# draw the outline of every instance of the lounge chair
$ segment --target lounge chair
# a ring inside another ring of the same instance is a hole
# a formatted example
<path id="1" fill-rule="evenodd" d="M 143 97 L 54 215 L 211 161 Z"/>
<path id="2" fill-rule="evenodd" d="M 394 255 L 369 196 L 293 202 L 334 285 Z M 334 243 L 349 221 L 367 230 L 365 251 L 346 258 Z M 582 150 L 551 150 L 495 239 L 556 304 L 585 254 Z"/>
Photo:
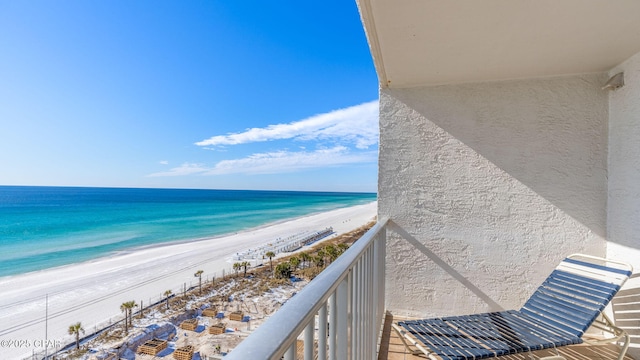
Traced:
<path id="1" fill-rule="evenodd" d="M 585 255 L 575 254 L 564 259 L 519 311 L 515 310 L 420 320 L 402 321 L 392 325 L 407 348 L 415 354 L 422 352 L 430 359 L 458 360 L 490 358 L 508 354 L 529 352 L 544 349 L 556 349 L 555 355 L 543 359 L 564 359 L 557 351 L 557 347 L 580 343 L 595 344 L 623 342 L 618 359 L 622 360 L 629 345 L 629 335 L 619 328 L 602 312 L 607 305 L 632 273 L 632 267 L 628 264 Z M 582 340 L 583 333 L 592 325 L 612 336 L 596 341 Z M 419 349 L 412 351 L 410 344 Z"/>

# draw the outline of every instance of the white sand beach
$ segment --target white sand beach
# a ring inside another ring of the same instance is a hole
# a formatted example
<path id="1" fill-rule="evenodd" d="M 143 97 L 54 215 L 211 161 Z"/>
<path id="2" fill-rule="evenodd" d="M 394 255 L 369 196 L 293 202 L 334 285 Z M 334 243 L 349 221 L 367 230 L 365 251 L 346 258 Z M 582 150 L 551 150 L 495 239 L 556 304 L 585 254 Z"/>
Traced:
<path id="1" fill-rule="evenodd" d="M 309 231 L 319 231 L 331 226 L 336 234 L 342 234 L 366 224 L 376 216 L 377 204 L 373 203 L 335 210 L 262 227 L 223 237 L 138 249 L 87 262 L 26 274 L 0 278 L 0 359 L 19 359 L 24 358 L 41 349 L 45 338 L 51 343 L 66 344 L 71 338 L 67 333 L 68 326 L 80 321 L 88 333 L 114 319 L 121 319 L 120 305 L 124 302 L 134 300 L 145 305 L 160 300 L 167 289 L 179 294 L 185 286 L 197 285 L 198 280 L 193 274 L 198 270 L 203 270 L 203 281 L 232 272 L 233 256 L 238 253 L 270 243 L 279 238 L 283 238 Z"/>

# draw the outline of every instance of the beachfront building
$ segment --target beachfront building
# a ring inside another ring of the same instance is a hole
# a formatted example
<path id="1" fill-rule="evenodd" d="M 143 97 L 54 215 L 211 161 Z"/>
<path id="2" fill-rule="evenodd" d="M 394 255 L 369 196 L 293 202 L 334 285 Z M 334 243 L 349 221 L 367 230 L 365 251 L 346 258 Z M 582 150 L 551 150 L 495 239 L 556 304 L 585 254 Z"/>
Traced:
<path id="1" fill-rule="evenodd" d="M 640 36 L 640 1 L 559 0 L 407 1 L 357 0 L 380 83 L 379 225 L 371 236 L 361 239 L 372 243 L 370 248 L 356 248 L 360 253 L 339 272 L 336 268 L 334 282 L 324 278 L 327 295 L 319 293 L 322 284 L 308 290 L 321 301 L 308 310 L 326 318 L 325 299 L 331 308 L 345 300 L 351 305 L 330 322 L 340 329 L 342 320 L 349 329 L 333 343 L 343 355 L 365 354 L 361 358 L 374 358 L 378 342 L 375 334 L 358 332 L 379 328 L 383 311 L 410 317 L 442 316 L 489 311 L 499 306 L 518 309 L 562 258 L 572 253 L 584 253 L 626 261 L 640 270 Z M 625 305 L 613 309 L 615 321 L 632 336 L 630 354 L 640 359 L 640 278 L 633 277 L 618 296 Z M 296 346 L 291 337 L 311 339 L 310 316 L 296 303 L 282 309 L 289 312 L 287 319 L 301 319 L 297 326 L 281 328 L 288 349 Z"/>

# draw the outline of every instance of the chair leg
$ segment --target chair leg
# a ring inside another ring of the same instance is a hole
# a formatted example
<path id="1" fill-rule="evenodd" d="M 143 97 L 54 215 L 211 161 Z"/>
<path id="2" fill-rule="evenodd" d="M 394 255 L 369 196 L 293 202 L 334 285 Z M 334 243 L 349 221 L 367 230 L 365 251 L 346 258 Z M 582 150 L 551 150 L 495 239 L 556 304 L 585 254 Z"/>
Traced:
<path id="1" fill-rule="evenodd" d="M 622 347 L 617 360 L 623 360 L 624 357 L 629 347 L 630 343 L 630 337 L 628 333 L 622 329 L 614 325 L 613 321 L 605 314 L 607 313 L 602 312 L 602 316 L 604 319 L 605 326 L 611 329 L 607 331 L 611 332 L 615 337 L 611 339 L 615 342 L 620 342 L 618 341 L 623 340 Z"/>
<path id="2" fill-rule="evenodd" d="M 392 324 L 392 327 L 402 342 L 406 350 L 413 355 L 417 355 L 421 353 L 432 359 L 431 352 L 426 349 L 414 340 L 410 339 L 405 336 L 407 332 L 396 324 Z M 415 346 L 419 350 L 413 350 L 410 346 L 407 341 L 411 341 L 411 345 Z"/>
<path id="3" fill-rule="evenodd" d="M 628 333 L 624 332 L 623 335 L 624 339 L 624 343 L 622 347 L 621 351 L 617 360 L 623 360 L 624 357 L 627 351 L 630 344 L 630 337 Z"/>
<path id="4" fill-rule="evenodd" d="M 558 351 L 557 347 L 554 346 L 553 348 L 556 354 L 554 355 L 542 357 L 539 358 L 539 360 L 566 360 L 566 358 L 560 355 L 559 351 Z"/>

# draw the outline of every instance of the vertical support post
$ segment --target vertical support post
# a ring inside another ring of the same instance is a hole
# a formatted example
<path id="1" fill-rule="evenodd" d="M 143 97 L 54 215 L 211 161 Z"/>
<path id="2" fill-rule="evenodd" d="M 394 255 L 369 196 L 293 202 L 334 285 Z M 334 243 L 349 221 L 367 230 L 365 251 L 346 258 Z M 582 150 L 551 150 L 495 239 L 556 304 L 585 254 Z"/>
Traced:
<path id="1" fill-rule="evenodd" d="M 373 248 L 371 245 L 366 252 L 366 259 L 365 282 L 366 289 L 365 302 L 365 322 L 363 332 L 363 338 L 365 350 L 364 354 L 364 358 L 369 360 L 372 359 L 372 345 L 370 341 L 370 334 L 373 330 L 372 318 L 373 307 L 371 306 L 372 300 L 372 286 L 371 279 L 373 275 L 372 272 L 372 258 Z"/>
<path id="2" fill-rule="evenodd" d="M 379 279 L 378 273 L 377 262 L 377 252 L 375 246 L 375 240 L 372 249 L 372 258 L 371 275 L 372 273 L 371 282 L 372 280 L 371 289 L 371 300 L 372 298 L 371 305 L 372 309 L 371 318 L 371 324 L 372 328 L 371 335 L 371 340 L 372 348 L 374 352 L 372 357 L 377 357 L 378 350 L 377 343 L 378 336 L 381 332 L 381 328 L 378 325 L 378 304 L 379 298 L 377 292 L 380 288 L 377 288 Z"/>
<path id="3" fill-rule="evenodd" d="M 284 360 L 296 360 L 297 346 L 297 340 L 294 339 L 294 341 L 287 351 L 285 352 L 284 356 Z"/>
<path id="4" fill-rule="evenodd" d="M 349 359 L 348 348 L 348 309 L 349 281 L 345 278 L 338 287 L 337 292 L 337 303 L 341 305 L 335 309 L 337 310 L 337 323 L 336 340 L 337 344 L 336 349 L 336 358 L 345 360 Z"/>
<path id="5" fill-rule="evenodd" d="M 314 343 L 313 338 L 314 338 L 315 316 L 307 325 L 305 329 L 304 336 L 304 360 L 313 360 L 314 348 Z"/>
<path id="6" fill-rule="evenodd" d="M 381 229 L 374 242 L 374 246 L 376 250 L 376 279 L 375 284 L 377 288 L 375 293 L 377 309 L 376 314 L 377 319 L 376 329 L 380 329 L 382 326 L 382 322 L 384 317 L 386 277 L 386 227 Z"/>
<path id="7" fill-rule="evenodd" d="M 362 294 L 361 298 L 360 305 L 361 318 L 359 328 L 360 355 L 359 358 L 362 359 L 366 359 L 367 354 L 368 350 L 367 347 L 366 334 L 368 333 L 367 322 L 368 315 L 367 308 L 367 304 L 369 300 L 368 295 L 368 248 L 363 254 L 361 261 L 362 262 L 361 287 Z"/>
<path id="8" fill-rule="evenodd" d="M 372 354 L 372 358 L 376 358 L 378 350 L 377 345 L 377 337 L 381 330 L 378 326 L 378 320 L 377 322 L 378 314 L 378 301 L 379 299 L 377 295 L 378 288 L 376 287 L 379 280 L 376 266 L 377 264 L 377 254 L 374 241 L 372 245 L 372 252 L 371 257 L 372 261 L 371 266 L 371 316 L 370 322 L 372 329 L 370 333 L 370 341 L 373 353 Z"/>
<path id="9" fill-rule="evenodd" d="M 357 305 L 358 303 L 358 295 L 359 260 L 354 265 L 349 275 L 350 288 L 351 294 L 349 301 L 351 311 L 350 332 L 349 336 L 350 340 L 350 359 L 355 360 L 356 358 L 358 348 L 357 345 L 357 341 L 358 311 Z"/>
<path id="10" fill-rule="evenodd" d="M 373 243 L 373 255 L 372 274 L 373 278 L 372 291 L 372 303 L 374 315 L 373 322 L 374 331 L 371 333 L 373 344 L 377 349 L 377 335 L 381 330 L 381 323 L 378 321 L 380 316 L 379 312 L 381 299 L 380 295 L 381 283 L 382 279 L 380 277 L 380 235 L 377 235 Z"/>
<path id="11" fill-rule="evenodd" d="M 359 300 L 357 306 L 358 312 L 359 314 L 357 327 L 358 349 L 358 354 L 357 358 L 362 359 L 365 351 L 363 339 L 363 335 L 365 332 L 365 317 L 366 315 L 365 310 L 366 284 L 365 280 L 366 264 L 366 250 L 359 261 L 359 278 L 358 282 L 359 294 Z"/>
<path id="12" fill-rule="evenodd" d="M 386 226 L 380 234 L 380 246 L 381 250 L 380 267 L 380 282 L 381 286 L 380 293 L 379 315 L 380 327 L 382 327 L 386 306 L 386 260 L 387 238 L 388 240 Z"/>
<path id="13" fill-rule="evenodd" d="M 329 328 L 329 360 L 337 360 L 337 349 L 336 347 L 338 315 L 337 306 L 337 298 L 338 288 L 330 297 L 329 300 L 330 313 Z"/>
<path id="14" fill-rule="evenodd" d="M 367 251 L 367 295 L 365 296 L 367 301 L 367 330 L 364 335 L 365 337 L 367 349 L 367 359 L 373 359 L 373 344 L 371 341 L 371 335 L 375 326 L 375 310 L 373 306 L 373 299 L 375 294 L 373 292 L 373 243 Z"/>
<path id="15" fill-rule="evenodd" d="M 326 303 L 319 309 L 318 320 L 318 359 L 322 360 L 326 360 L 327 358 L 327 307 Z"/>
<path id="16" fill-rule="evenodd" d="M 378 316 L 378 307 L 377 303 L 378 299 L 376 291 L 377 291 L 376 285 L 379 280 L 378 278 L 376 266 L 377 261 L 376 258 L 377 255 L 374 247 L 375 243 L 372 245 L 372 249 L 371 280 L 371 322 L 372 330 L 370 334 L 371 338 L 370 337 L 371 346 L 373 350 L 372 358 L 376 358 L 378 353 L 377 342 L 377 337 L 381 330 L 378 326 L 377 328 L 378 322 L 377 320 Z"/>

